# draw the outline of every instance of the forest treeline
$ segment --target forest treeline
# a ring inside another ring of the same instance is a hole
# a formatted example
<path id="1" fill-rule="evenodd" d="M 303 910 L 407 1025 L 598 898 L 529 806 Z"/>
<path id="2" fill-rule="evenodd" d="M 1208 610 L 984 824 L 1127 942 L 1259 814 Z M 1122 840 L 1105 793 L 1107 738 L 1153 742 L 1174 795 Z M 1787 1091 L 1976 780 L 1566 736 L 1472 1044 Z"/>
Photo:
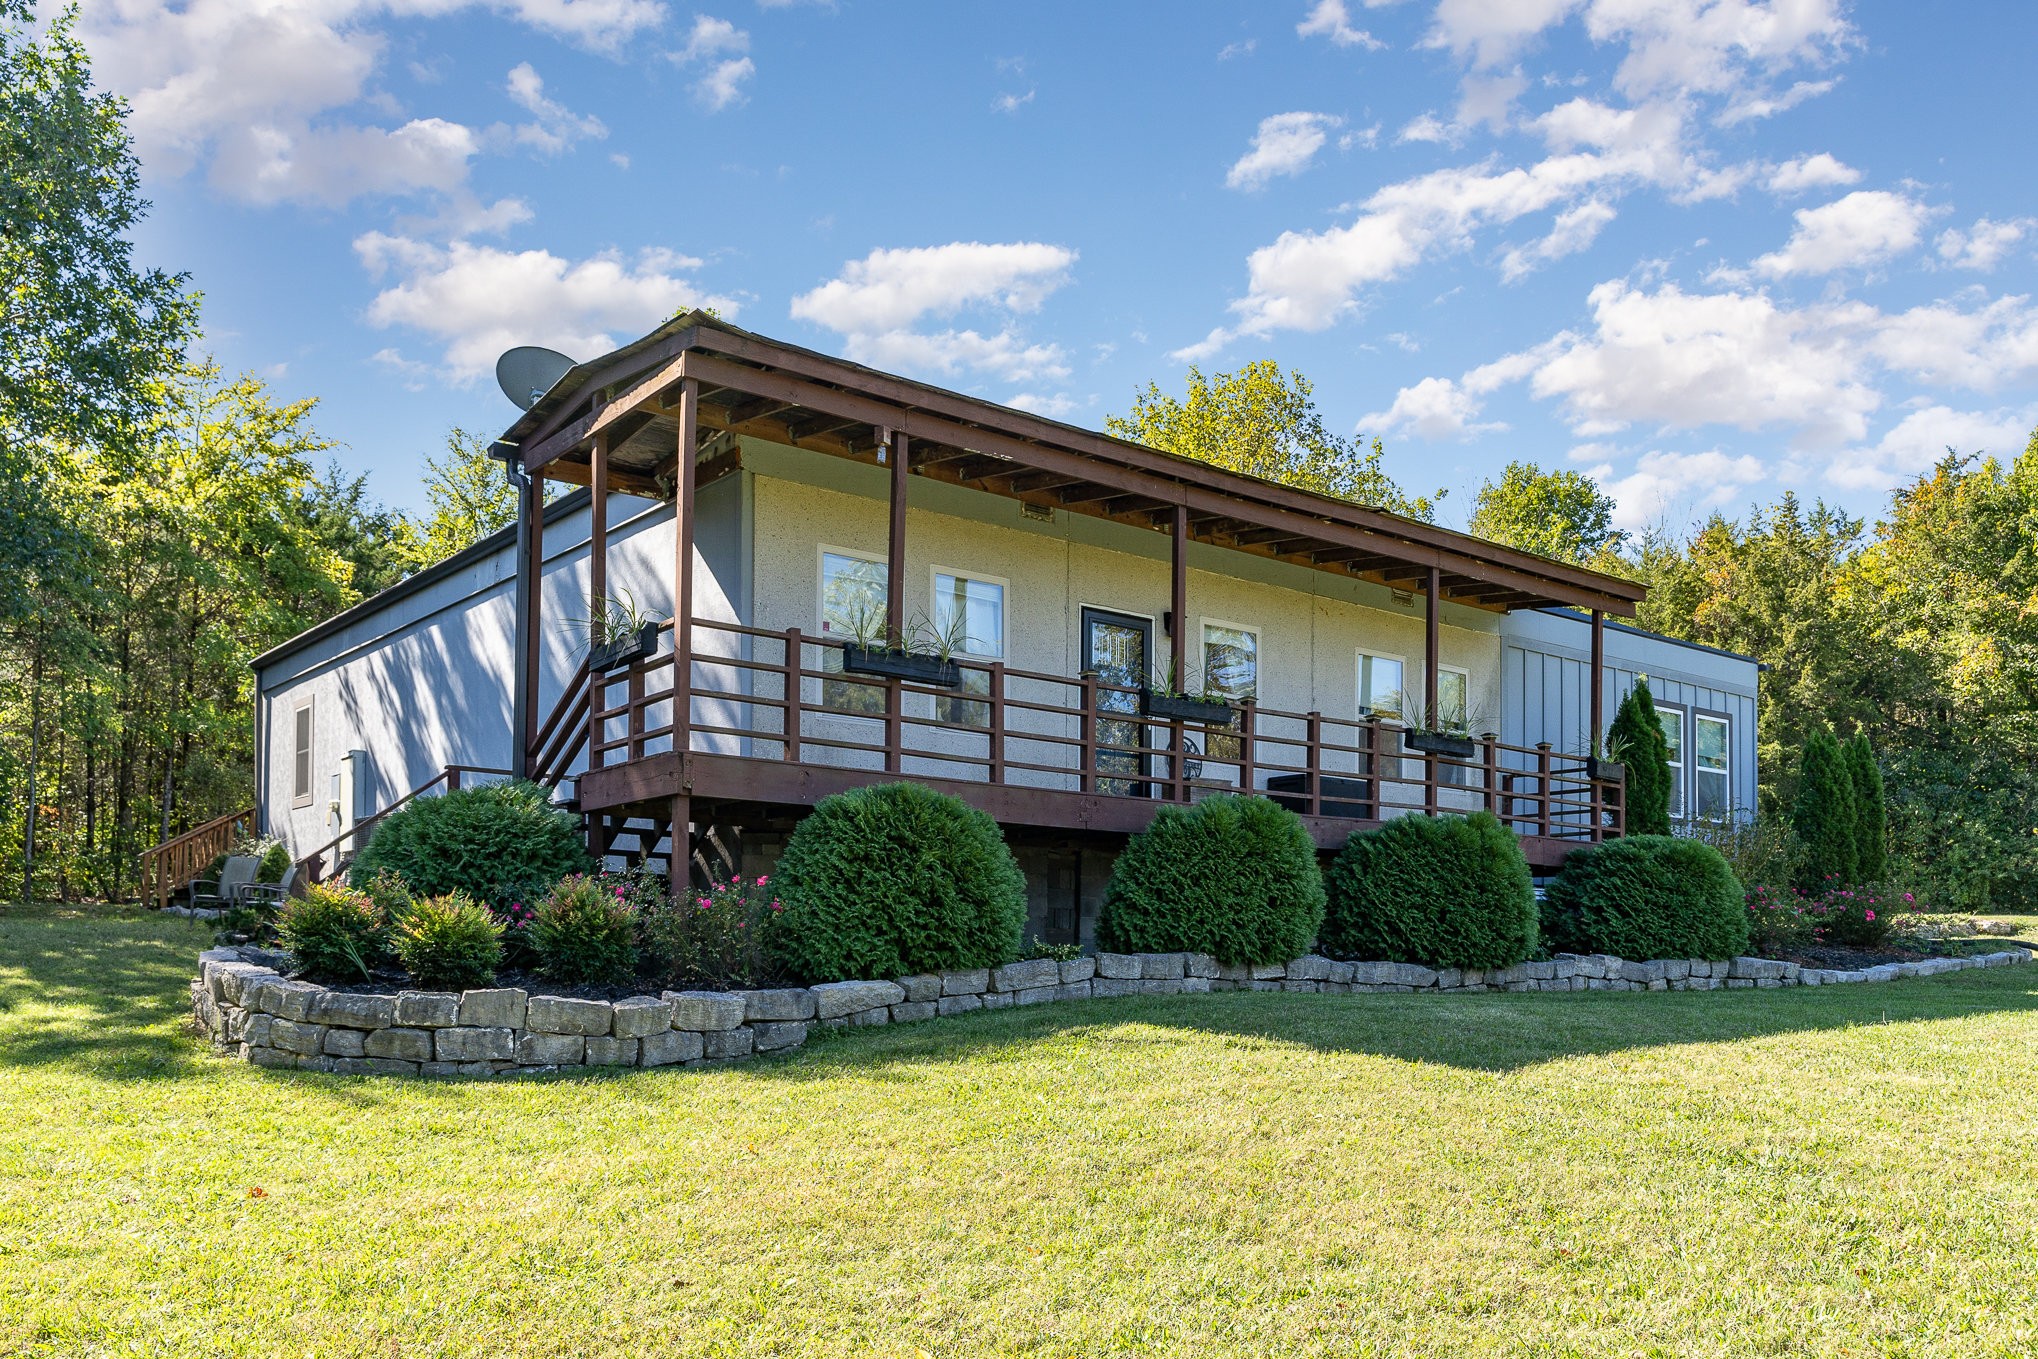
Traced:
<path id="1" fill-rule="evenodd" d="M 128 241 L 144 210 L 119 101 L 92 89 L 88 64 L 65 19 L 34 30 L 27 0 L 0 1 L 0 271 L 11 283 L 0 326 L 0 884 L 38 895 L 118 897 L 134 891 L 141 849 L 252 800 L 252 657 L 509 520 L 515 501 L 477 439 L 454 430 L 428 468 L 425 516 L 390 512 L 313 426 L 313 402 L 280 400 L 261 382 L 206 362 L 200 308 L 187 278 L 136 266 Z M 2038 909 L 2038 438 L 2019 456 L 2002 460 L 1955 454 L 1894 492 L 1874 524 L 1792 496 L 1742 515 L 1628 536 L 1613 528 L 1613 504 L 1583 475 L 1517 464 L 1478 491 L 1467 518 L 1473 532 L 1647 581 L 1642 626 L 1764 660 L 1760 726 L 1763 827 L 1780 825 L 1804 737 L 1816 728 L 1868 733 L 1883 765 L 1891 802 L 1893 874 L 1946 908 Z M 1326 431 L 1306 380 L 1261 361 L 1232 374 L 1191 373 L 1182 398 L 1148 387 L 1112 431 L 1199 458 L 1430 518 L 1442 494 L 1405 495 L 1383 470 L 1382 451 Z M 23 877 L 31 829 L 37 850 L 32 882 Z"/>

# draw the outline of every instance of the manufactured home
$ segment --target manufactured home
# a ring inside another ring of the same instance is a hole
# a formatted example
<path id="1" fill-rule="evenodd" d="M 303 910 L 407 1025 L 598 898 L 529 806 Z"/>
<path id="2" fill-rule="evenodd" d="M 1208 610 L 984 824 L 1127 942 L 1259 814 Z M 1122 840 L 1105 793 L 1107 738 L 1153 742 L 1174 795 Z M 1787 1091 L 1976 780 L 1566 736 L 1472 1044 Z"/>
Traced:
<path id="1" fill-rule="evenodd" d="M 906 777 L 954 792 L 999 820 L 1027 872 L 1036 933 L 1057 941 L 1086 938 L 1114 850 L 1161 807 L 1226 790 L 1254 789 L 1295 809 L 1323 848 L 1396 814 L 1491 809 L 1516 831 L 1538 872 L 1623 828 L 1620 769 L 1595 758 L 1594 737 L 1637 676 L 1648 676 L 1670 735 L 1680 815 L 1730 815 L 1754 805 L 1756 663 L 1624 626 L 1645 591 L 1639 584 L 1422 522 L 1249 477 L 804 350 L 692 313 L 559 379 L 494 447 L 521 493 L 521 522 L 257 658 L 258 826 L 328 872 L 391 805 L 475 778 L 538 778 L 585 817 L 593 850 L 619 860 L 765 867 L 803 811 L 833 791 Z"/>

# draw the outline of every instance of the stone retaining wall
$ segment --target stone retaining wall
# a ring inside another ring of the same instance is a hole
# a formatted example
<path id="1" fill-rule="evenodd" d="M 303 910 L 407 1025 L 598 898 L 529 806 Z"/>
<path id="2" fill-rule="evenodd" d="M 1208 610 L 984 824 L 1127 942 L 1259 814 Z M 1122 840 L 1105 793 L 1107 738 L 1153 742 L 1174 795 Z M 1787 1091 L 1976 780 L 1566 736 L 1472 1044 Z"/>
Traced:
<path id="1" fill-rule="evenodd" d="M 1323 993 L 1709 990 L 1875 982 L 2026 962 L 2022 949 L 1841 972 L 1764 959 L 1627 961 L 1606 955 L 1563 955 L 1502 970 L 1436 970 L 1409 964 L 1339 962 L 1313 956 L 1273 965 L 1227 966 L 1201 954 L 1101 954 L 1068 961 L 1028 960 L 993 969 L 739 992 L 671 991 L 610 1002 L 532 994 L 513 988 L 373 995 L 339 991 L 284 976 L 288 956 L 246 947 L 206 951 L 192 989 L 195 1016 L 219 1051 L 266 1067 L 404 1075 L 492 1075 L 585 1066 L 669 1066 L 733 1060 L 800 1047 L 814 1029 L 912 1022 L 979 1010 L 1111 996 L 1250 990 Z"/>

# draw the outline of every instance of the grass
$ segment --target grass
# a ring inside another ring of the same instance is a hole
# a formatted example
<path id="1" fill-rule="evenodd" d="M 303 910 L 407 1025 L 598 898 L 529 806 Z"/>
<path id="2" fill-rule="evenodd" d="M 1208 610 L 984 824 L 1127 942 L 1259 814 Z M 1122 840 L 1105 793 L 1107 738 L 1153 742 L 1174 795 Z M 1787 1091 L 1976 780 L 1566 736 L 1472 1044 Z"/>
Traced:
<path id="1" fill-rule="evenodd" d="M 213 1059 L 184 1030 L 185 988 L 204 930 L 159 916 L 43 909 L 0 911 L 0 1352 L 36 1354 L 683 1355 L 2027 1355 L 2038 1349 L 2038 1073 L 2038 968 L 2008 968 L 1877 986 L 1714 993 L 1437 997 L 1237 995 L 1097 1001 L 845 1034 L 787 1059 L 725 1068 L 466 1084 L 272 1073 Z"/>

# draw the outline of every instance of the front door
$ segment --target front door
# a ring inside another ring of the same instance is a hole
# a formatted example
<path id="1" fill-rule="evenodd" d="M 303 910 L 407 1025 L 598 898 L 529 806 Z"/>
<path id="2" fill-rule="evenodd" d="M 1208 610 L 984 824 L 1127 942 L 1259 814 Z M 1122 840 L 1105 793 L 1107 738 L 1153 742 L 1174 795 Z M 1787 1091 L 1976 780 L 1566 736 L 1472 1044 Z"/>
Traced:
<path id="1" fill-rule="evenodd" d="M 1153 622 L 1142 617 L 1086 607 L 1082 611 L 1082 671 L 1095 671 L 1101 683 L 1136 690 L 1149 683 Z M 1136 752 L 1145 746 L 1146 726 L 1135 719 L 1140 707 L 1137 692 L 1100 691 L 1098 696 L 1099 718 L 1097 725 L 1098 756 L 1099 791 L 1116 795 L 1149 796 L 1148 785 L 1136 777 L 1146 773 L 1144 756 Z M 1112 718 L 1111 713 L 1132 714 L 1133 718 Z"/>

